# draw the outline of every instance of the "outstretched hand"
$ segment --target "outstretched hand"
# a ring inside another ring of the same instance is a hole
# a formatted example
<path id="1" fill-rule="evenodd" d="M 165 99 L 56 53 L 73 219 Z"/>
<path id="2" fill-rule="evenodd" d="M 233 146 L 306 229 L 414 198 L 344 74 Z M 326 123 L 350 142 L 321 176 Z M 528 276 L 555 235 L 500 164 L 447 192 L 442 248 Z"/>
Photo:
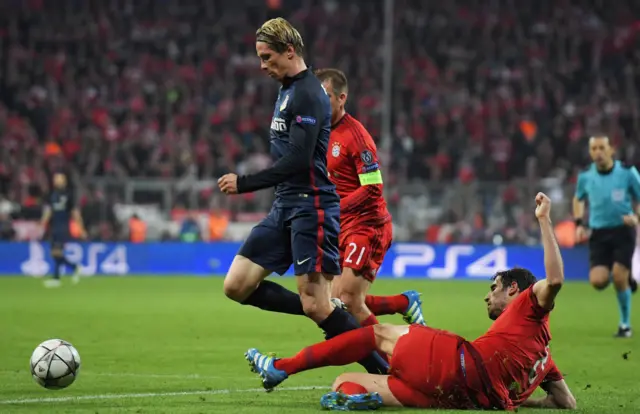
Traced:
<path id="1" fill-rule="evenodd" d="M 535 214 L 538 219 L 549 218 L 550 216 L 551 205 L 551 201 L 548 196 L 541 192 L 539 192 L 536 196 L 535 200 L 536 204 Z"/>

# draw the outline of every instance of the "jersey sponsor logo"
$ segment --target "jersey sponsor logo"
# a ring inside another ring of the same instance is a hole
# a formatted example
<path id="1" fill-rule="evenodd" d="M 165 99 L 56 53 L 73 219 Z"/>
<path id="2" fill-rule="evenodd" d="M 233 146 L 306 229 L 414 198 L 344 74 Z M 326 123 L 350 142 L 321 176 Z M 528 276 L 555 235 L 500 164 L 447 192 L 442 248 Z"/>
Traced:
<path id="1" fill-rule="evenodd" d="M 368 150 L 363 150 L 360 155 L 362 162 L 366 165 L 370 165 L 373 163 L 374 159 L 373 153 L 372 152 Z"/>
<path id="2" fill-rule="evenodd" d="M 270 128 L 275 131 L 279 132 L 283 132 L 287 131 L 287 125 L 285 120 L 277 117 L 272 119 L 271 127 Z"/>
<path id="3" fill-rule="evenodd" d="M 373 163 L 373 164 L 365 166 L 362 169 L 362 173 L 369 173 L 374 171 L 379 170 L 379 164 L 377 163 Z"/>
<path id="4" fill-rule="evenodd" d="M 279 108 L 280 111 L 284 111 L 286 108 L 288 103 L 289 97 L 288 93 L 284 98 Z"/>
<path id="5" fill-rule="evenodd" d="M 297 123 L 302 124 L 316 125 L 317 122 L 315 118 L 314 117 L 306 116 L 301 116 L 299 115 L 295 117 Z"/>
<path id="6" fill-rule="evenodd" d="M 334 143 L 332 147 L 331 155 L 335 158 L 339 157 L 341 149 L 341 145 L 338 143 Z"/>
<path id="7" fill-rule="evenodd" d="M 67 202 L 68 200 L 66 195 L 61 195 L 57 200 L 52 203 L 53 210 L 56 211 L 62 211 L 66 210 L 67 206 Z"/>

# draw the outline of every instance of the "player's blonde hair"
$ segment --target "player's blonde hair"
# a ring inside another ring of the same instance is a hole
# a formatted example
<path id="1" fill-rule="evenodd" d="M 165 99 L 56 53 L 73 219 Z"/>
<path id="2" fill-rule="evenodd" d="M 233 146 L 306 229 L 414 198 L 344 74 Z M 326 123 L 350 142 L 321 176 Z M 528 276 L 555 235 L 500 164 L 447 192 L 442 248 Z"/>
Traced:
<path id="1" fill-rule="evenodd" d="M 322 68 L 315 71 L 315 74 L 321 82 L 330 81 L 333 89 L 334 94 L 339 95 L 343 93 L 348 94 L 348 84 L 346 76 L 341 70 L 334 68 Z"/>
<path id="2" fill-rule="evenodd" d="M 286 51 L 288 46 L 291 45 L 298 56 L 302 56 L 304 51 L 304 44 L 300 33 L 286 20 L 281 17 L 269 20 L 262 25 L 256 32 L 256 41 L 263 42 L 269 45 L 269 47 L 279 53 L 282 53 Z"/>

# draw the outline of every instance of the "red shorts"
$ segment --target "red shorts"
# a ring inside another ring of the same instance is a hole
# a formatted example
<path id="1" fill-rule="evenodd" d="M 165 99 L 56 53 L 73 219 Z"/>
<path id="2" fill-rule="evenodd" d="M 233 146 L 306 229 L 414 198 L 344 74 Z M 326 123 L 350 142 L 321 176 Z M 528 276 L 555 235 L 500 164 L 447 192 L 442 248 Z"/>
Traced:
<path id="1" fill-rule="evenodd" d="M 475 408 L 468 395 L 468 390 L 461 366 L 461 346 L 465 341 L 462 337 L 446 331 L 417 325 L 411 325 L 408 333 L 399 338 L 390 361 L 390 375 L 388 379 L 388 385 L 391 392 L 404 407 L 457 409 L 467 409 Z"/>
<path id="2" fill-rule="evenodd" d="M 390 221 L 379 226 L 372 226 L 360 225 L 341 231 L 339 238 L 340 260 L 343 268 L 349 268 L 363 275 L 365 279 L 371 282 L 375 279 L 378 270 L 381 266 L 385 255 L 391 246 L 393 235 L 393 223 Z"/>

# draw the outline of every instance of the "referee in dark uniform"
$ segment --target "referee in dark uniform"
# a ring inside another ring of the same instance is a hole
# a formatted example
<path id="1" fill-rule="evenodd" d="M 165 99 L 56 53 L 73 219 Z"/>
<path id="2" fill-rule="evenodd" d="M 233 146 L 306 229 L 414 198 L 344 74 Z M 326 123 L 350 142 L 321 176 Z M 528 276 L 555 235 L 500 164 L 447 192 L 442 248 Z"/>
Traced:
<path id="1" fill-rule="evenodd" d="M 639 220 L 638 212 L 634 211 L 634 202 L 640 202 L 640 175 L 635 167 L 629 167 L 613 159 L 614 150 L 606 136 L 595 136 L 590 139 L 589 150 L 593 163 L 585 170 L 579 174 L 573 205 L 573 212 L 576 225 L 576 238 L 579 243 L 586 238 L 587 230 L 583 220 L 585 200 L 589 205 L 589 226 L 592 232 L 589 239 L 590 259 L 589 281 L 598 290 L 604 289 L 609 283 L 611 275 L 616 289 L 620 316 L 620 320 L 616 337 L 629 338 L 632 334 L 630 318 L 631 310 L 631 293 L 637 289 L 636 281 L 631 277 L 630 271 L 636 238 L 636 230 Z"/>

